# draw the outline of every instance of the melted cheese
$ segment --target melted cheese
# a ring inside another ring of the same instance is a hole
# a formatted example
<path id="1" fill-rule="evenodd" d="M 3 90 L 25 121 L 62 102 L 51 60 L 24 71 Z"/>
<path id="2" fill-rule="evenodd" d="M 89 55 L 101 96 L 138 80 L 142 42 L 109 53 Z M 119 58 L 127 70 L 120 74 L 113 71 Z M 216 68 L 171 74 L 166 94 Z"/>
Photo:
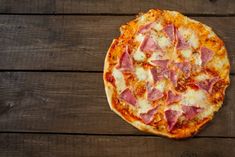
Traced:
<path id="1" fill-rule="evenodd" d="M 205 92 L 201 90 L 198 90 L 196 91 L 192 89 L 188 89 L 182 96 L 183 96 L 183 98 L 180 103 L 184 105 L 187 105 L 192 106 L 192 105 L 196 106 L 200 106 L 204 107 L 204 106 L 207 102 L 207 96 Z"/>
<path id="2" fill-rule="evenodd" d="M 194 53 L 192 56 L 193 61 L 194 59 L 194 64 L 199 65 L 199 67 L 202 63 L 201 57 L 199 53 Z"/>
<path id="3" fill-rule="evenodd" d="M 206 117 L 210 117 L 212 114 L 213 116 L 213 114 L 215 110 L 212 106 L 208 105 L 207 106 L 202 112 L 197 115 L 198 118 L 200 119 L 204 119 Z"/>
<path id="4" fill-rule="evenodd" d="M 135 36 L 135 40 L 141 43 L 144 39 L 145 36 L 141 34 L 139 34 Z"/>
<path id="5" fill-rule="evenodd" d="M 153 30 L 154 29 L 158 31 L 161 31 L 163 28 L 162 24 L 158 22 L 159 23 L 157 23 L 153 26 Z"/>
<path id="6" fill-rule="evenodd" d="M 151 109 L 153 108 L 151 104 L 145 99 L 139 99 L 138 102 L 139 109 L 138 111 L 139 115 L 141 113 L 146 113 Z"/>
<path id="7" fill-rule="evenodd" d="M 160 80 L 162 81 L 158 81 L 156 87 L 156 89 L 160 90 L 161 92 L 165 92 L 164 91 L 166 87 L 166 85 L 167 85 L 165 80 Z"/>
<path id="8" fill-rule="evenodd" d="M 166 37 L 162 35 L 161 36 L 155 37 L 155 39 L 160 47 L 163 48 L 170 46 L 171 42 L 170 42 L 169 38 Z"/>
<path id="9" fill-rule="evenodd" d="M 202 81 L 210 78 L 210 76 L 204 73 L 201 73 L 195 77 L 195 80 L 200 81 Z"/>
<path id="10" fill-rule="evenodd" d="M 156 51 L 158 52 L 154 52 L 151 56 L 152 57 L 148 58 L 148 62 L 151 64 L 153 63 L 150 61 L 156 60 L 160 60 L 162 58 L 161 53 L 160 51 Z"/>
<path id="11" fill-rule="evenodd" d="M 190 59 L 192 54 L 192 50 L 190 49 L 183 49 L 185 50 L 181 50 L 181 54 L 184 58 L 189 59 Z"/>
<path id="12" fill-rule="evenodd" d="M 182 27 L 180 27 L 179 30 L 179 32 L 184 38 L 192 47 L 196 49 L 197 47 L 198 49 L 199 44 L 199 40 L 197 36 L 193 30 L 184 28 Z"/>
<path id="13" fill-rule="evenodd" d="M 139 61 L 143 61 L 147 58 L 146 57 L 145 53 L 141 51 L 138 49 L 134 54 L 133 56 L 134 60 Z"/>
<path id="14" fill-rule="evenodd" d="M 183 112 L 182 109 L 181 105 L 177 103 L 178 104 L 174 103 L 176 104 L 171 104 L 171 105 L 166 107 L 165 111 L 170 109 L 173 110 L 181 112 Z"/>
<path id="15" fill-rule="evenodd" d="M 202 119 L 211 115 L 214 113 L 214 109 L 213 106 L 209 103 L 207 94 L 202 90 L 197 90 L 197 91 L 190 89 L 186 91 L 187 92 L 183 94 L 183 98 L 180 103 L 184 105 L 192 106 L 196 106 L 201 108 L 204 110 L 196 116 L 200 119 Z"/>
<path id="16" fill-rule="evenodd" d="M 216 55 L 213 59 L 213 62 L 210 63 L 214 66 L 212 67 L 215 67 L 218 71 L 219 69 L 219 71 L 223 69 L 224 66 L 228 64 L 228 62 L 227 58 L 223 57 L 216 57 Z"/>
<path id="17" fill-rule="evenodd" d="M 140 67 L 136 67 L 135 71 L 136 77 L 140 80 L 144 80 L 150 82 L 154 81 L 152 79 L 150 70 L 145 70 L 144 68 Z"/>
<path id="18" fill-rule="evenodd" d="M 189 38 L 189 42 L 191 46 L 195 49 L 199 47 L 199 40 L 197 36 L 193 31 Z"/>
<path id="19" fill-rule="evenodd" d="M 115 80 L 115 84 L 117 88 L 118 93 L 120 93 L 124 90 L 126 89 L 126 85 L 124 77 L 121 71 L 115 68 L 114 67 L 112 74 L 114 76 Z"/>

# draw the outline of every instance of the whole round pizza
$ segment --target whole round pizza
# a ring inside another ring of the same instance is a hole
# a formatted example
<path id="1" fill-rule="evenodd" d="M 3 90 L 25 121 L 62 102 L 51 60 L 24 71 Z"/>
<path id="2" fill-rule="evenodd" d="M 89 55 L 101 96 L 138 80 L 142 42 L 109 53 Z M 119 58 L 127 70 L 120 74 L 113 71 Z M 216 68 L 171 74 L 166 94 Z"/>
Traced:
<path id="1" fill-rule="evenodd" d="M 116 39 L 114 39 L 107 53 L 105 60 L 103 76 L 107 98 L 111 109 L 126 121 L 140 130 L 159 135 L 166 136 L 172 138 L 183 138 L 191 136 L 198 132 L 199 129 L 212 119 L 215 113 L 222 105 L 224 98 L 226 89 L 229 84 L 229 73 L 230 67 L 226 49 L 222 40 L 213 32 L 211 28 L 195 20 L 189 18 L 175 11 L 159 10 L 153 9 L 120 27 L 121 35 Z"/>

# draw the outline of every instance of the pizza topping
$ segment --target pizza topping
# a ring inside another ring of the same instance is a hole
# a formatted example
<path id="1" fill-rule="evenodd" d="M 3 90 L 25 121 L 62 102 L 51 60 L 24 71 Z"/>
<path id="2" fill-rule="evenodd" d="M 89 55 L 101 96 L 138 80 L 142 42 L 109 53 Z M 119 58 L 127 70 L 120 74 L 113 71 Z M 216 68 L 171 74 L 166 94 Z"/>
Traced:
<path id="1" fill-rule="evenodd" d="M 174 127 L 177 122 L 178 119 L 181 114 L 181 112 L 174 110 L 168 109 L 170 110 L 166 110 L 165 113 L 165 117 L 167 121 L 168 126 L 168 130 L 171 131 Z"/>
<path id="2" fill-rule="evenodd" d="M 150 110 L 146 113 L 141 113 L 140 116 L 144 123 L 147 124 L 151 123 L 152 122 L 154 118 L 154 114 L 156 113 L 156 108 L 154 108 Z"/>
<path id="3" fill-rule="evenodd" d="M 164 96 L 162 92 L 155 88 L 151 88 L 150 84 L 148 82 L 147 84 L 147 97 L 149 101 L 154 101 L 159 99 L 163 97 Z"/>
<path id="4" fill-rule="evenodd" d="M 158 35 L 154 37 L 155 41 L 157 41 L 157 42 L 161 49 L 162 48 L 163 49 L 169 46 L 170 46 L 171 42 L 170 39 L 161 34 Z"/>
<path id="5" fill-rule="evenodd" d="M 142 34 L 147 32 L 151 30 L 151 29 L 154 25 L 153 21 L 152 23 L 147 24 L 140 27 L 139 32 L 139 33 L 143 33 Z"/>
<path id="6" fill-rule="evenodd" d="M 167 99 L 166 102 L 168 105 L 179 101 L 182 99 L 182 96 L 177 94 L 175 94 L 171 91 L 168 91 L 167 95 Z"/>
<path id="7" fill-rule="evenodd" d="M 175 87 L 177 84 L 178 76 L 177 76 L 175 71 L 173 70 L 169 70 L 171 71 L 167 71 L 166 74 L 173 84 Z"/>
<path id="8" fill-rule="evenodd" d="M 176 30 L 177 42 L 177 49 L 186 49 L 190 46 L 189 45 L 181 35 L 178 30 L 177 32 Z"/>
<path id="9" fill-rule="evenodd" d="M 180 62 L 175 64 L 177 68 L 178 68 L 185 74 L 186 78 L 190 76 L 191 69 L 191 65 L 190 62 Z"/>
<path id="10" fill-rule="evenodd" d="M 112 74 L 114 76 L 115 80 L 115 84 L 117 88 L 118 93 L 119 93 L 126 89 L 126 83 L 123 75 L 121 71 L 115 68 L 114 67 Z"/>
<path id="11" fill-rule="evenodd" d="M 211 50 L 205 47 L 201 47 L 201 51 L 200 49 L 201 53 L 202 66 L 203 65 L 204 65 L 208 62 L 213 58 L 214 52 Z"/>
<path id="12" fill-rule="evenodd" d="M 166 69 L 169 62 L 169 60 L 167 59 L 165 60 L 156 60 L 150 61 L 156 66 L 158 66 L 162 69 Z"/>
<path id="13" fill-rule="evenodd" d="M 209 93 L 211 93 L 214 85 L 220 80 L 218 77 L 215 77 L 215 78 L 203 80 L 204 81 L 200 81 L 196 83 L 197 86 L 202 89 Z"/>
<path id="14" fill-rule="evenodd" d="M 202 112 L 202 108 L 194 106 L 189 106 L 183 105 L 182 108 L 183 111 L 186 118 L 186 119 L 190 120 L 194 118 L 198 113 Z"/>
<path id="15" fill-rule="evenodd" d="M 122 70 L 127 70 L 132 71 L 133 70 L 133 66 L 132 59 L 128 52 L 128 46 L 126 46 L 126 48 L 124 52 L 120 58 L 119 65 L 118 69 L 119 68 Z"/>
<path id="16" fill-rule="evenodd" d="M 145 53 L 144 53 L 138 49 L 134 54 L 133 56 L 134 60 L 139 61 L 143 61 L 147 58 L 146 57 Z"/>
<path id="17" fill-rule="evenodd" d="M 152 68 L 151 71 L 151 72 L 154 82 L 156 82 L 162 79 L 163 79 L 163 75 L 160 75 L 157 69 L 156 68 Z"/>
<path id="18" fill-rule="evenodd" d="M 130 104 L 134 106 L 138 105 L 137 104 L 137 101 L 135 97 L 132 93 L 130 89 L 126 88 L 128 89 L 126 89 L 120 94 L 120 98 Z"/>
<path id="19" fill-rule="evenodd" d="M 162 92 L 164 92 L 165 88 L 167 87 L 167 83 L 166 80 L 162 80 L 157 82 L 156 89 L 157 89 Z"/>
<path id="20" fill-rule="evenodd" d="M 180 36 L 181 36 L 183 37 L 186 42 L 187 40 L 188 45 L 192 46 L 195 50 L 199 45 L 199 42 L 198 37 L 195 32 L 195 31 L 189 28 L 184 27 L 180 27 L 178 31 L 179 31 Z"/>
<path id="21" fill-rule="evenodd" d="M 140 47 L 140 50 L 144 52 L 153 52 L 157 50 L 160 50 L 160 48 L 156 42 L 155 42 L 153 38 L 147 35 L 146 37 L 145 35 L 144 41 L 142 43 Z"/>
<path id="22" fill-rule="evenodd" d="M 174 43 L 175 37 L 174 29 L 175 31 L 174 26 L 173 24 L 168 24 L 168 25 L 164 27 L 164 31 L 170 39 L 172 43 L 173 41 Z"/>
<path id="23" fill-rule="evenodd" d="M 106 75 L 106 80 L 112 84 L 114 85 L 115 82 L 115 78 L 113 77 L 111 72 L 107 72 Z"/>
<path id="24" fill-rule="evenodd" d="M 184 58 L 188 60 L 191 59 L 192 53 L 192 49 L 190 48 L 186 49 L 184 49 L 180 51 L 180 53 Z"/>

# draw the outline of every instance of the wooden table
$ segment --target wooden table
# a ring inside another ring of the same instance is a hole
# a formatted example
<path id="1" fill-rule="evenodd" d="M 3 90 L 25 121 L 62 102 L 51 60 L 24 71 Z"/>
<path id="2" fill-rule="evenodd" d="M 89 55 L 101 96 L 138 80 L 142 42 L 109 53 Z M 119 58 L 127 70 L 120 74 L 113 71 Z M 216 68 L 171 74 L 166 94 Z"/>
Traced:
<path id="1" fill-rule="evenodd" d="M 122 156 L 185 157 L 230 157 L 235 156 L 235 47 L 235 0 L 166 0 L 159 1 L 149 0 L 76 0 L 0 0 L 0 135 L 0 157 L 59 157 L 66 156 L 70 157 L 87 156 Z M 157 8 L 173 10 L 177 10 L 212 27 L 217 34 L 224 40 L 229 53 L 231 65 L 231 85 L 227 91 L 224 105 L 213 121 L 208 124 L 201 132 L 194 137 L 186 140 L 177 141 L 143 133 L 129 125 L 110 110 L 105 96 L 102 78 L 103 63 L 105 54 L 113 38 L 119 35 L 118 26 L 134 18 L 139 11 L 146 11 L 151 8 Z"/>

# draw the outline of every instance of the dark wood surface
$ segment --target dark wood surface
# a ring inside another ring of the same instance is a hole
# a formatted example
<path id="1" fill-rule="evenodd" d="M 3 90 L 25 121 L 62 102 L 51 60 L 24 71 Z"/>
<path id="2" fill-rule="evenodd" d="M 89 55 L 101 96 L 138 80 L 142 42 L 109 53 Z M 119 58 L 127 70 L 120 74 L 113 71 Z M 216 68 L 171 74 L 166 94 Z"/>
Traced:
<path id="1" fill-rule="evenodd" d="M 65 70 L 88 71 L 102 71 L 104 58 L 107 50 L 113 38 L 118 37 L 120 25 L 134 18 L 134 16 L 80 16 L 62 15 L 56 16 L 50 15 L 46 16 L 32 15 L 25 16 L 19 15 L 2 15 L 0 19 L 0 34 L 1 32 L 0 41 L 0 69 L 31 70 Z M 235 74 L 235 39 L 234 41 L 235 33 L 235 17 L 192 17 L 211 26 L 220 37 L 224 40 L 229 53 L 231 64 L 231 72 Z"/>
<path id="2" fill-rule="evenodd" d="M 3 133 L 0 137 L 0 142 L 7 145 L 0 145 L 0 156 L 21 157 L 29 156 L 32 157 L 80 157 L 98 157 L 96 156 L 105 157 L 114 157 L 127 156 L 134 157 L 139 156 L 157 157 L 161 156 L 166 157 L 220 157 L 226 156 L 231 157 L 235 154 L 235 149 L 231 149 L 235 147 L 235 140 L 231 138 L 197 138 L 179 141 L 171 140 L 158 137 L 154 136 L 107 136 L 103 135 L 99 136 L 89 135 L 91 136 L 83 135 L 69 135 L 47 134 L 27 134 Z"/>
<path id="3" fill-rule="evenodd" d="M 42 14 L 48 13 L 57 14 L 135 14 L 141 12 L 147 11 L 151 8 L 157 8 L 171 10 L 178 10 L 183 13 L 188 14 L 201 14 L 224 15 L 230 15 L 235 14 L 235 10 L 234 9 L 235 5 L 233 0 L 157 0 L 159 1 L 153 0 L 93 0 L 20 0 L 20 2 L 16 3 L 16 0 L 0 0 L 1 5 L 0 6 L 0 11 L 4 13 L 16 13 L 27 14 L 31 13 Z"/>
<path id="4" fill-rule="evenodd" d="M 149 0 L 53 0 L 0 0 L 0 106 L 0 157 L 61 157 L 67 156 L 71 157 L 90 156 L 146 156 L 169 157 L 230 157 L 235 155 L 235 103 L 235 39 L 235 0 L 163 0 L 159 1 Z M 119 35 L 119 26 L 134 18 L 136 13 L 150 9 L 157 8 L 173 10 L 177 10 L 212 27 L 215 32 L 223 39 L 228 50 L 231 66 L 231 85 L 228 89 L 223 107 L 216 115 L 214 120 L 207 125 L 196 137 L 178 141 L 147 134 L 139 131 L 125 122 L 110 110 L 105 96 L 102 78 L 102 69 L 105 54 L 113 38 Z"/>

